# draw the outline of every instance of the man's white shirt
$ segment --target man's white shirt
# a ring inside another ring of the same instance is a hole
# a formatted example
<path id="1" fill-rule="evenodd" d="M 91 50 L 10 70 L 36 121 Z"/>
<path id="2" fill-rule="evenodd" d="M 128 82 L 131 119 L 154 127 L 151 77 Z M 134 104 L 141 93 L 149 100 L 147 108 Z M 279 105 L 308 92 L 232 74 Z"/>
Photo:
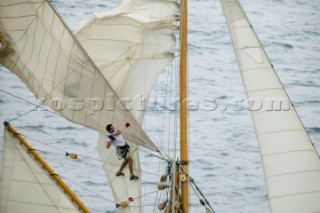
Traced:
<path id="1" fill-rule="evenodd" d="M 116 139 L 114 140 L 113 141 L 108 137 L 109 135 L 107 137 L 108 141 L 112 141 L 112 142 L 112 145 L 116 147 L 120 146 L 124 146 L 126 143 L 122 135 L 123 134 L 118 135 L 110 134 L 111 135 Z M 115 134 L 117 131 L 117 129 L 115 129 Z"/>

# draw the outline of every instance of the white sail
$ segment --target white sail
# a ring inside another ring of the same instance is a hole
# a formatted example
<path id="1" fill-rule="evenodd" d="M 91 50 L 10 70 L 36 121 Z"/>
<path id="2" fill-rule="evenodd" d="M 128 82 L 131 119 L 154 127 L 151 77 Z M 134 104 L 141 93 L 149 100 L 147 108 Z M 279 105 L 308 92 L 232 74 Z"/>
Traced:
<path id="1" fill-rule="evenodd" d="M 115 177 L 115 174 L 119 169 L 124 159 L 120 160 L 116 157 L 116 151 L 115 147 L 111 146 L 110 149 L 106 149 L 106 140 L 105 136 L 100 134 L 98 142 L 98 146 L 99 154 L 101 160 L 107 177 L 112 190 L 113 196 L 116 204 L 120 204 L 122 202 L 127 202 L 129 206 L 125 207 L 119 207 L 118 212 L 123 213 L 140 213 L 142 204 L 141 203 L 141 170 L 139 158 L 139 153 L 133 144 L 129 144 L 130 146 L 130 153 L 133 159 L 134 163 L 133 167 L 134 169 L 134 174 L 138 176 L 140 179 L 134 181 L 130 180 L 130 174 L 128 166 L 123 170 L 124 176 Z"/>
<path id="2" fill-rule="evenodd" d="M 76 205 L 60 186 L 56 185 L 58 184 L 35 158 L 7 129 L 5 129 L 4 132 L 3 149 L 1 175 L 0 180 L 0 213 L 17 213 L 21 212 L 26 213 L 54 213 L 58 212 L 73 213 L 81 212 L 78 205 Z"/>
<path id="3" fill-rule="evenodd" d="M 2 64 L 19 76 L 33 93 L 40 99 L 67 119 L 90 128 L 96 129 L 105 134 L 105 127 L 108 123 L 112 123 L 119 127 L 123 127 L 122 130 L 124 136 L 128 141 L 156 150 L 158 149 L 149 138 L 136 120 L 127 109 L 125 104 L 126 100 L 121 100 L 119 96 L 107 82 L 90 58 L 57 14 L 48 1 L 42 0 L 0 0 L 0 30 L 1 36 L 0 63 Z M 130 123 L 130 128 L 124 128 L 126 123 Z"/>
<path id="4" fill-rule="evenodd" d="M 294 108 L 290 103 L 290 100 L 252 28 L 238 0 L 221 0 L 221 2 L 238 61 L 242 77 L 251 109 L 252 116 L 260 149 L 267 186 L 271 212 L 287 213 L 300 212 L 320 212 L 320 162 L 319 157 L 308 136 Z"/>
<path id="5" fill-rule="evenodd" d="M 132 107 L 131 113 L 138 121 L 142 125 L 145 109 L 151 89 L 158 75 L 173 58 L 172 50 L 175 45 L 175 39 L 173 34 L 175 29 L 174 22 L 179 12 L 177 3 L 172 1 L 163 1 L 133 0 L 120 5 L 112 11 L 94 15 L 83 21 L 76 34 L 76 36 L 81 44 L 102 72 L 104 76 L 119 96 L 132 100 L 139 100 Z M 141 185 L 141 181 L 129 181 L 130 174 L 128 168 L 124 169 L 125 177 L 115 177 L 115 174 L 118 170 L 123 160 L 119 161 L 116 156 L 114 146 L 106 151 L 106 137 L 101 133 L 98 142 L 99 155 L 109 181 L 116 203 L 126 201 L 130 198 L 138 197 L 125 208 L 118 207 L 120 212 L 141 212 L 141 201 L 140 197 Z M 141 178 L 138 148 L 131 145 L 131 151 L 134 162 L 134 173 Z"/>
<path id="6" fill-rule="evenodd" d="M 110 12 L 95 14 L 83 21 L 76 33 L 76 37 L 115 91 L 121 97 L 126 98 L 132 102 L 136 99 L 136 103 L 130 103 L 131 107 L 130 111 L 139 122 L 142 123 L 146 104 L 152 87 L 158 75 L 174 57 L 172 50 L 175 46 L 175 38 L 173 34 L 176 28 L 174 25 L 179 13 L 178 6 L 176 2 L 166 0 L 162 1 L 133 0 L 119 6 Z"/>

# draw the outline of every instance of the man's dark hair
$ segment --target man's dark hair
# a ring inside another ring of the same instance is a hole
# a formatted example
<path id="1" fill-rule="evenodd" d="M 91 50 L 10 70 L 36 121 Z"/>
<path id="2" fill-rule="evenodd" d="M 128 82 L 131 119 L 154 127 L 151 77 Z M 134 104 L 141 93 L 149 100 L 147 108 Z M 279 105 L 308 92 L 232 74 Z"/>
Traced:
<path id="1" fill-rule="evenodd" d="M 106 127 L 106 129 L 109 133 L 111 130 L 112 124 L 108 124 Z"/>

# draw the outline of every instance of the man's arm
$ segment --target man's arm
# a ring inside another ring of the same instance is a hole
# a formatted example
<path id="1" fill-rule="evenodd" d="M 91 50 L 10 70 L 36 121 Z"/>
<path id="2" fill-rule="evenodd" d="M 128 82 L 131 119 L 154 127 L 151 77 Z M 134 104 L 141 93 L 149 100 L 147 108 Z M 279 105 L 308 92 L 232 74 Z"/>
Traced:
<path id="1" fill-rule="evenodd" d="M 108 141 L 106 145 L 106 148 L 109 149 L 112 144 L 112 141 Z"/>
<path id="2" fill-rule="evenodd" d="M 116 130 L 114 134 L 113 132 L 113 135 L 117 136 L 123 133 L 119 130 Z"/>

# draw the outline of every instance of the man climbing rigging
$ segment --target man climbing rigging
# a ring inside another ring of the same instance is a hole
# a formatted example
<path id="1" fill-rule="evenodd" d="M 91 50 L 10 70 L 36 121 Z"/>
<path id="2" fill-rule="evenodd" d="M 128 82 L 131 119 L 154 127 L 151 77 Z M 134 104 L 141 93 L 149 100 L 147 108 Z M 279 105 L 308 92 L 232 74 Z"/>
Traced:
<path id="1" fill-rule="evenodd" d="M 134 180 L 139 178 L 133 174 L 133 160 L 131 156 L 130 155 L 130 147 L 125 141 L 121 134 L 121 131 L 116 129 L 112 124 L 108 124 L 106 127 L 107 132 L 111 133 L 107 136 L 108 140 L 106 146 L 107 149 L 109 149 L 111 145 L 111 144 L 116 147 L 116 154 L 120 161 L 123 157 L 124 161 L 119 170 L 116 174 L 117 178 L 119 176 L 124 176 L 124 174 L 122 171 L 129 162 L 130 178 L 130 180 Z"/>

